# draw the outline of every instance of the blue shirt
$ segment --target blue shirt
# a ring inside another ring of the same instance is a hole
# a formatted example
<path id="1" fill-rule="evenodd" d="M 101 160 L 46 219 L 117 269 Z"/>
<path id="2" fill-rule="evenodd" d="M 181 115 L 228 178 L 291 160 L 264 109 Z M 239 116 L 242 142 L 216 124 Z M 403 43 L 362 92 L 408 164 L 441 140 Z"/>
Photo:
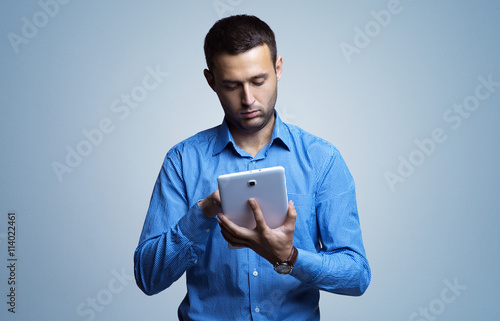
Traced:
<path id="1" fill-rule="evenodd" d="M 187 293 L 178 310 L 179 320 L 319 320 L 319 290 L 348 295 L 361 295 L 369 284 L 371 275 L 362 240 L 356 202 L 354 181 L 339 151 L 331 144 L 295 126 L 283 123 L 277 114 L 271 141 L 255 157 L 236 146 L 225 121 L 221 125 L 201 132 L 174 146 L 167 154 L 155 185 L 139 243 L 134 255 L 136 283 L 146 294 L 153 295 L 167 288 L 186 272 Z M 293 244 L 298 250 L 298 257 L 291 275 L 279 275 L 269 262 L 248 248 L 231 250 L 222 235 L 216 218 L 208 218 L 199 208 L 198 201 L 205 198 L 217 189 L 218 175 L 279 165 L 285 168 L 288 198 L 294 201 L 297 212 Z"/>

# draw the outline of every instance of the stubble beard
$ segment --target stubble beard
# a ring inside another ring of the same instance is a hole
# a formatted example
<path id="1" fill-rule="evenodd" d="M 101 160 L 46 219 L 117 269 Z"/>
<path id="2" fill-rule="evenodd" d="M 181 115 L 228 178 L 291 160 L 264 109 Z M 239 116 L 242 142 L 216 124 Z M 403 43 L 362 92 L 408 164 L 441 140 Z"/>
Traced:
<path id="1" fill-rule="evenodd" d="M 226 114 L 226 119 L 229 127 L 237 130 L 242 132 L 253 133 L 257 132 L 265 128 L 268 124 L 273 118 L 275 111 L 275 106 L 277 99 L 277 85 L 273 94 L 269 100 L 267 106 L 272 106 L 272 108 L 267 109 L 263 110 L 264 114 L 258 117 L 262 119 L 262 121 L 260 124 L 250 125 L 245 125 L 243 122 L 245 121 L 239 121 L 236 119 L 228 119 Z"/>

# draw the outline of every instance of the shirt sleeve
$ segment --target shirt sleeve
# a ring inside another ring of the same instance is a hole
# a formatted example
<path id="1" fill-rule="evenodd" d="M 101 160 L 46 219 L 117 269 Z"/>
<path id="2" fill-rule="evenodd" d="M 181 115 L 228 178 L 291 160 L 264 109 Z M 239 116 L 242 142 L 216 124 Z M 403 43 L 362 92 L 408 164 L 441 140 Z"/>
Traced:
<path id="1" fill-rule="evenodd" d="M 333 293 L 358 296 L 364 293 L 371 280 L 371 271 L 366 257 L 362 239 L 356 201 L 354 181 L 342 157 L 338 152 L 326 162 L 324 174 L 319 176 L 315 207 L 320 236 L 320 251 L 314 252 L 298 249 L 299 254 L 293 270 L 292 275 L 301 281 L 316 288 Z"/>
<path id="2" fill-rule="evenodd" d="M 188 269 L 197 263 L 198 258 L 203 254 L 210 232 L 217 225 L 217 219 L 206 217 L 196 202 L 189 207 L 185 191 L 179 158 L 172 152 L 168 152 L 155 185 L 139 243 L 134 255 L 134 271 L 137 285 L 146 294 L 153 295 L 167 288 L 180 277 Z"/>

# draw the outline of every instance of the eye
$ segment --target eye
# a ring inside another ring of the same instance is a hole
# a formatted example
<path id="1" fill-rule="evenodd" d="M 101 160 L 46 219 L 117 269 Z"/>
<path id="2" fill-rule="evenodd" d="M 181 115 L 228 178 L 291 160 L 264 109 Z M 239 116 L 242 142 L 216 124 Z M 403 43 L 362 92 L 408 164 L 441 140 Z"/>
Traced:
<path id="1" fill-rule="evenodd" d="M 237 89 L 238 87 L 238 85 L 236 84 L 226 84 L 225 83 L 224 88 L 229 91 L 233 91 Z"/>
<path id="2" fill-rule="evenodd" d="M 256 86 L 261 86 L 266 82 L 262 81 L 257 81 L 259 82 L 254 82 L 252 83 Z"/>

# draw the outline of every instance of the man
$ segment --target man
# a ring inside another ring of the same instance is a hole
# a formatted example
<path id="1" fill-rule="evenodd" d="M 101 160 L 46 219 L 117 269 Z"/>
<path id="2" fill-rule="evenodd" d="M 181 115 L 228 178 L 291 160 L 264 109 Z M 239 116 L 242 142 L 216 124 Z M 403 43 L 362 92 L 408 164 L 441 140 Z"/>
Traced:
<path id="1" fill-rule="evenodd" d="M 367 288 L 371 276 L 363 245 L 358 217 L 353 180 L 339 152 L 333 145 L 294 126 L 282 122 L 274 108 L 277 98 L 277 83 L 281 76 L 283 65 L 282 57 L 277 56 L 274 34 L 267 24 L 253 16 L 239 15 L 219 20 L 206 35 L 204 48 L 208 67 L 204 72 L 207 82 L 218 96 L 225 115 L 222 125 L 201 132 L 173 147 L 167 154 L 156 182 L 140 240 L 134 256 L 136 284 L 147 294 L 153 295 L 167 288 L 186 271 L 187 293 L 178 310 L 179 320 L 319 320 L 319 290 L 348 295 L 362 295 Z M 268 228 L 256 201 L 249 200 L 257 225 L 253 231 L 237 226 L 220 212 L 220 200 L 216 178 L 223 174 L 280 165 L 285 168 L 289 205 L 286 220 L 280 228 Z M 230 249 L 228 243 L 242 249 Z"/>

